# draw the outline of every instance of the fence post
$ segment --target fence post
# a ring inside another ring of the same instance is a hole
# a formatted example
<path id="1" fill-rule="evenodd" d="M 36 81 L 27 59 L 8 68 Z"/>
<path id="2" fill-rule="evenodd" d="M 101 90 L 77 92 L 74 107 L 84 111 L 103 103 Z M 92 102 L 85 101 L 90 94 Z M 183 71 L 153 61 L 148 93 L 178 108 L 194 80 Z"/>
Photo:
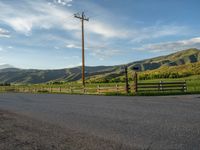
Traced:
<path id="1" fill-rule="evenodd" d="M 128 76 L 128 70 L 127 66 L 124 67 L 125 71 L 125 76 L 126 90 L 127 95 L 129 93 L 129 89 Z"/>
<path id="2" fill-rule="evenodd" d="M 72 88 L 70 85 L 70 94 L 72 94 L 73 93 Z"/>
<path id="3" fill-rule="evenodd" d="M 120 92 L 118 91 L 119 89 L 118 88 L 118 84 L 116 84 L 116 92 Z"/>
<path id="4" fill-rule="evenodd" d="M 100 85 L 98 85 L 97 88 L 98 94 L 100 94 Z"/>
<path id="5" fill-rule="evenodd" d="M 59 90 L 61 94 L 62 90 L 61 86 L 58 88 L 61 90 Z"/>
<path id="6" fill-rule="evenodd" d="M 163 81 L 160 81 L 159 88 L 160 91 L 163 91 Z"/>
<path id="7" fill-rule="evenodd" d="M 136 71 L 133 76 L 135 76 L 132 78 L 134 78 L 133 91 L 135 93 L 139 92 L 138 91 L 138 76 Z"/>
<path id="8" fill-rule="evenodd" d="M 85 94 L 85 86 L 83 86 L 83 94 Z"/>
<path id="9" fill-rule="evenodd" d="M 184 82 L 183 91 L 186 92 L 187 92 L 187 86 L 186 79 Z"/>

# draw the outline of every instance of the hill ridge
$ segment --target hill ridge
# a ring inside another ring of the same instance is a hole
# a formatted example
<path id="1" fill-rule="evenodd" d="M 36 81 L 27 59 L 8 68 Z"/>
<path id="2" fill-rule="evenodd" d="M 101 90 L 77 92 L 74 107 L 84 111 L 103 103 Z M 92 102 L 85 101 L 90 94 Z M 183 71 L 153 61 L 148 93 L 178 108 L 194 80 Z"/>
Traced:
<path id="1" fill-rule="evenodd" d="M 61 69 L 53 70 L 49 70 L 23 69 L 10 68 L 0 69 L 0 82 L 19 83 L 44 83 L 52 81 L 76 81 L 81 79 L 81 67 L 79 66 L 80 67 Z M 139 67 L 139 71 L 149 71 L 161 68 L 161 67 L 166 66 L 166 67 L 177 66 L 188 64 L 195 63 L 200 61 L 200 50 L 199 50 L 195 48 L 185 50 L 176 52 L 168 55 L 156 57 L 155 58 L 147 59 L 130 63 L 127 64 L 129 69 L 129 70 L 133 71 L 134 67 Z M 114 82 L 120 80 L 120 79 L 123 74 L 123 66 L 125 65 L 117 65 L 115 66 L 87 66 L 85 70 L 86 70 L 86 77 L 90 80 L 100 80 L 105 81 L 104 79 L 108 80 L 112 80 Z"/>

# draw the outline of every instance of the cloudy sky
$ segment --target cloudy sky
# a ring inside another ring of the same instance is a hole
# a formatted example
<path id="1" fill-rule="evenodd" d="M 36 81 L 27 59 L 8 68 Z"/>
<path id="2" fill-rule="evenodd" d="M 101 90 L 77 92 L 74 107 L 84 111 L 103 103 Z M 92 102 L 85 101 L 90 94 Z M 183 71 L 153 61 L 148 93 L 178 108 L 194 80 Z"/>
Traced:
<path id="1" fill-rule="evenodd" d="M 189 48 L 200 48 L 200 14 L 199 10 L 200 0 L 0 0 L 0 64 L 10 64 L 16 67 L 23 68 L 51 69 L 72 67 L 81 65 L 81 27 L 80 20 L 74 18 L 73 14 L 83 11 L 90 18 L 90 22 L 85 22 L 85 39 L 86 65 L 90 66 L 103 65 L 110 65 L 123 64 L 134 61 L 167 54 L 177 51 Z"/>

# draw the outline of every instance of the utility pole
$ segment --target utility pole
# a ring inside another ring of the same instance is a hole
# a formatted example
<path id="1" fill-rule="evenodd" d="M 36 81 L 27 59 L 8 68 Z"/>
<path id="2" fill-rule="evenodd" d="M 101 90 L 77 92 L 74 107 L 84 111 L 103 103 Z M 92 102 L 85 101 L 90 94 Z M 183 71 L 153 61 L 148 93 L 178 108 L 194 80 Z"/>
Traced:
<path id="1" fill-rule="evenodd" d="M 84 50 L 85 52 L 84 47 L 84 21 L 89 21 L 89 18 L 86 17 L 83 11 L 81 15 L 78 13 L 79 14 L 74 14 L 74 17 L 80 19 L 82 24 L 82 83 L 85 88 L 85 54 Z"/>

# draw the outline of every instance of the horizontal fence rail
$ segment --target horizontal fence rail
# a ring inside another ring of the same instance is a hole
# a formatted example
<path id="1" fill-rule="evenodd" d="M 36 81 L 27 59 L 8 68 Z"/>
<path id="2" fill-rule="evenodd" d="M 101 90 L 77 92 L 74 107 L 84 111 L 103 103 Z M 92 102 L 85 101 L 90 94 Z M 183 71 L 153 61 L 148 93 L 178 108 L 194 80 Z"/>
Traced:
<path id="1" fill-rule="evenodd" d="M 62 86 L 58 87 L 48 86 L 0 86 L 0 91 L 3 92 L 14 92 L 31 93 L 58 93 L 75 94 L 100 94 L 98 95 L 109 93 L 126 93 L 126 89 L 125 86 L 116 84 L 117 85 L 107 86 L 103 85 L 99 85 L 91 87 L 73 86 Z"/>
<path id="2" fill-rule="evenodd" d="M 170 91 L 176 91 L 187 92 L 187 85 L 185 81 L 183 83 L 182 81 L 180 82 L 176 81 L 178 82 L 165 82 L 161 81 L 158 83 L 138 83 L 137 86 L 137 92 L 155 92 Z"/>

